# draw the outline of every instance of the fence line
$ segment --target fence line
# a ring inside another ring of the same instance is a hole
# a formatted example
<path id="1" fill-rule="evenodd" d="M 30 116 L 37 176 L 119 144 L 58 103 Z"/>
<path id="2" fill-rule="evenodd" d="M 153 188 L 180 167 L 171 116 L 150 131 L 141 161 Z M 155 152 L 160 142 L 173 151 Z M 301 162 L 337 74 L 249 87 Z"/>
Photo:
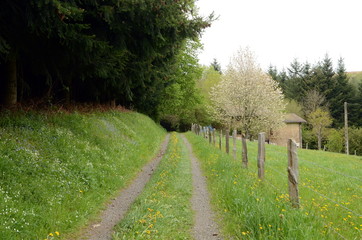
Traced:
<path id="1" fill-rule="evenodd" d="M 269 179 L 269 182 L 267 176 L 264 182 L 265 182 L 274 189 L 274 192 L 279 193 L 288 193 L 287 189 L 281 190 L 285 187 L 283 183 L 283 188 L 280 188 L 274 184 L 271 180 L 280 178 L 284 179 L 289 178 L 290 181 L 290 175 L 288 178 L 288 174 L 278 170 L 266 163 L 265 168 L 266 170 L 270 170 L 276 174 L 280 176 L 276 178 Z M 311 187 L 307 185 L 299 185 L 302 187 L 308 189 L 321 197 L 325 200 L 329 201 L 335 204 L 335 207 L 339 207 L 343 209 L 351 214 L 353 214 L 361 219 L 362 215 L 356 211 L 349 208 L 327 196 L 315 190 Z M 324 167 L 311 161 L 303 159 L 300 159 L 300 161 L 309 164 L 325 169 L 327 172 L 332 173 L 338 174 L 345 177 L 350 179 L 350 180 L 354 179 L 355 180 L 362 181 L 362 179 L 360 178 L 348 175 L 330 168 Z M 287 160 L 287 151 L 282 153 L 282 150 L 276 149 L 270 150 L 266 148 L 267 152 L 271 152 L 282 159 Z M 348 239 L 340 233 L 332 226 L 331 226 L 324 221 L 324 219 L 320 219 L 325 225 L 342 239 Z M 263 162 L 269 162 L 267 157 Z M 297 179 L 296 184 L 300 181 Z M 311 167 L 306 166 L 307 169 Z M 314 213 L 313 215 L 316 217 Z M 289 195 L 290 197 L 290 190 Z M 268 175 L 268 173 L 265 174 Z M 221 148 L 221 143 L 220 146 Z"/>

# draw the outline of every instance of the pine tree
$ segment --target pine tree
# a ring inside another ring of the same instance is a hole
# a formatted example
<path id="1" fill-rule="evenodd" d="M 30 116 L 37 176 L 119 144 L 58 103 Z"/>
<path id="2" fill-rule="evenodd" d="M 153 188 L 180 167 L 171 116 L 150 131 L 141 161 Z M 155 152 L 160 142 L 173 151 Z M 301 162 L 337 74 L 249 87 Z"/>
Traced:
<path id="1" fill-rule="evenodd" d="M 212 68 L 213 67 L 215 71 L 218 71 L 221 75 L 222 73 L 221 66 L 218 62 L 216 58 L 214 58 L 212 63 L 211 64 Z"/>
<path id="2" fill-rule="evenodd" d="M 336 74 L 333 78 L 334 87 L 331 90 L 328 101 L 329 101 L 331 115 L 334 119 L 334 127 L 342 127 L 344 122 L 344 102 L 350 102 L 354 96 L 353 87 L 349 84 L 348 80 L 348 76 L 347 76 L 343 58 L 339 58 L 336 73 Z"/>

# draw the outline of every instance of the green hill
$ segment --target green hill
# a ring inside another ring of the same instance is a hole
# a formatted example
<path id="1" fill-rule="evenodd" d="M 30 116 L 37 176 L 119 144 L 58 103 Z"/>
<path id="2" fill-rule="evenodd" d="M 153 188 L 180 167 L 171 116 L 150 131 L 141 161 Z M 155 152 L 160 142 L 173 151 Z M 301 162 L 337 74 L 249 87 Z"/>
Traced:
<path id="1" fill-rule="evenodd" d="M 362 71 L 358 71 L 360 72 L 350 72 L 346 74 L 349 76 L 349 82 L 354 86 L 357 88 L 359 83 L 362 83 Z"/>
<path id="2" fill-rule="evenodd" d="M 84 114 L 78 113 L 41 113 L 37 112 L 17 113 L 0 113 L 0 239 L 45 239 L 49 237 L 49 233 L 59 233 L 61 237 L 82 226 L 102 208 L 104 202 L 111 198 L 120 188 L 124 187 L 137 173 L 141 167 L 155 155 L 165 135 L 165 131 L 146 116 L 133 112 L 122 112 L 114 110 L 106 112 L 97 112 Z"/>

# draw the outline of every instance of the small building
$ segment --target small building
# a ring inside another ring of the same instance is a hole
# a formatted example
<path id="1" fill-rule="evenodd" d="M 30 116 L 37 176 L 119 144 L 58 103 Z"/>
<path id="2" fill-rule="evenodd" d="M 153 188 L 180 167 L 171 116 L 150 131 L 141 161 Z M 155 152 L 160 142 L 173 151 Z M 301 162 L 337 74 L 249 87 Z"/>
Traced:
<path id="1" fill-rule="evenodd" d="M 294 140 L 297 144 L 298 148 L 302 146 L 302 123 L 306 123 L 306 120 L 293 113 L 290 113 L 285 115 L 284 125 L 280 128 L 277 130 L 272 130 L 270 133 L 269 139 L 269 143 L 278 145 L 283 146 L 287 146 L 287 142 L 290 138 Z"/>

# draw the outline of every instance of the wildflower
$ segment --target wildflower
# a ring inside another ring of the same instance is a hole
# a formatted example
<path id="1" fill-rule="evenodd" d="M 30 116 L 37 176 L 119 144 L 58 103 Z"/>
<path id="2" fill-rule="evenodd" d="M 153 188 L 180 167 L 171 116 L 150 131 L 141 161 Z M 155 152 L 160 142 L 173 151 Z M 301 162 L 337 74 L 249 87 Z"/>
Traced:
<path id="1" fill-rule="evenodd" d="M 149 234 L 152 232 L 150 230 L 146 230 L 146 233 Z"/>
<path id="2" fill-rule="evenodd" d="M 57 231 L 55 231 L 55 234 L 58 236 L 61 234 Z"/>
<path id="3" fill-rule="evenodd" d="M 264 228 L 260 226 L 259 228 L 262 229 Z"/>
<path id="4" fill-rule="evenodd" d="M 53 237 L 54 236 L 53 233 L 50 233 L 47 235 Z"/>
<path id="5" fill-rule="evenodd" d="M 148 208 L 146 209 L 150 212 L 154 211 L 152 210 L 154 209 Z"/>
<path id="6" fill-rule="evenodd" d="M 283 209 L 282 208 L 282 212 L 285 212 L 287 210 Z"/>
<path id="7" fill-rule="evenodd" d="M 237 182 L 235 181 L 232 183 L 237 184 Z"/>

